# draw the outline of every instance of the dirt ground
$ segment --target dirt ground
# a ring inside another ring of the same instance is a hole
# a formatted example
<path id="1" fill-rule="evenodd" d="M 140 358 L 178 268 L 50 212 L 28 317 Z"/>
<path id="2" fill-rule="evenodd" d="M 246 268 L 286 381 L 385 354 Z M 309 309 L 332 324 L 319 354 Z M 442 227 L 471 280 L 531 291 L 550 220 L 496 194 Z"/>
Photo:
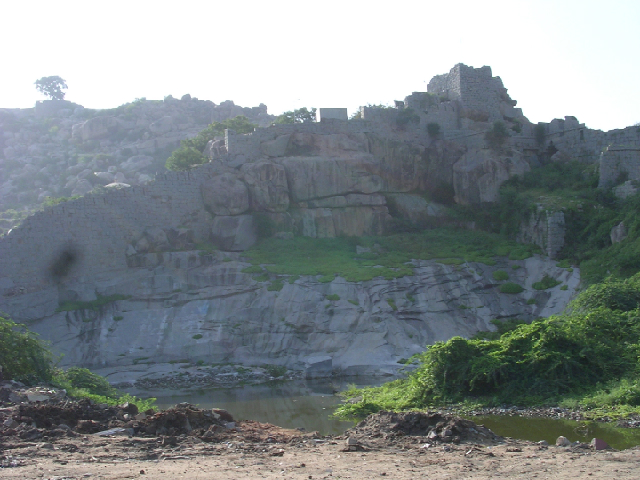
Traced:
<path id="1" fill-rule="evenodd" d="M 304 432 L 251 421 L 237 422 L 224 410 L 202 410 L 185 403 L 159 413 L 139 413 L 132 404 L 109 408 L 84 402 L 66 402 L 55 404 L 22 404 L 0 409 L 0 479 L 130 479 L 134 478 L 235 479 L 276 478 L 315 479 L 344 478 L 369 480 L 373 477 L 447 479 L 521 478 L 525 479 L 640 478 L 640 448 L 623 451 L 599 450 L 586 444 L 556 447 L 498 437 L 487 429 L 470 421 L 444 414 L 415 412 L 399 413 L 382 412 L 371 416 L 341 436 L 321 436 L 314 432 Z"/>

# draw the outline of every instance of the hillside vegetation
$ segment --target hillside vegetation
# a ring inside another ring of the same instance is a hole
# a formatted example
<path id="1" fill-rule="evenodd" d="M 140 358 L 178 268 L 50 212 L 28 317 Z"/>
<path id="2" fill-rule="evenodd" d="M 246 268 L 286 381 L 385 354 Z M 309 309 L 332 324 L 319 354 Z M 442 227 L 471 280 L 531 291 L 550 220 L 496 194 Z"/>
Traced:
<path id="1" fill-rule="evenodd" d="M 127 402 L 136 404 L 140 410 L 146 410 L 152 407 L 155 402 L 154 398 L 143 400 L 127 394 L 122 394 L 112 387 L 106 379 L 84 368 L 72 367 L 65 371 L 56 367 L 56 359 L 47 346 L 39 337 L 31 332 L 23 325 L 16 324 L 10 320 L 0 316 L 0 378 L 19 381 L 27 385 L 46 384 L 65 389 L 69 396 L 77 398 L 88 398 L 97 403 L 104 403 L 110 405 L 119 405 Z"/>
<path id="2" fill-rule="evenodd" d="M 499 332 L 483 332 L 472 339 L 457 337 L 428 346 L 425 352 L 411 359 L 419 367 L 407 377 L 376 388 L 351 389 L 343 394 L 350 400 L 336 411 L 338 416 L 358 416 L 384 409 L 394 410 L 431 407 L 446 404 L 493 406 L 503 404 L 537 405 L 555 404 L 592 410 L 592 415 L 621 415 L 640 412 L 640 246 L 638 211 L 640 198 L 617 199 L 610 191 L 597 189 L 597 172 L 592 167 L 577 163 L 553 163 L 535 169 L 523 178 L 514 178 L 502 185 L 500 203 L 488 208 L 456 208 L 455 215 L 467 219 L 473 218 L 484 229 L 514 237 L 521 223 L 536 209 L 563 210 L 566 221 L 565 247 L 560 254 L 560 266 L 579 265 L 585 288 L 564 313 L 527 324 L 514 320 L 503 323 L 495 320 Z M 628 228 L 628 238 L 612 246 L 610 229 L 621 222 Z"/>

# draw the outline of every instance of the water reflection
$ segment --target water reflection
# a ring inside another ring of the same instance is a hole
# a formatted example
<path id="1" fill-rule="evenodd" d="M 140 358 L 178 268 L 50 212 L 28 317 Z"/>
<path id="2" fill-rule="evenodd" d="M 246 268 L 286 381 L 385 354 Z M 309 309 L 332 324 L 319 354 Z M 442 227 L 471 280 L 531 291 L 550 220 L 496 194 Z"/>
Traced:
<path id="1" fill-rule="evenodd" d="M 202 408 L 210 408 L 214 407 L 227 409 L 238 420 L 248 419 L 271 423 L 287 428 L 303 428 L 309 431 L 317 431 L 324 435 L 331 434 L 340 434 L 357 423 L 329 418 L 335 406 L 339 405 L 342 399 L 334 394 L 347 388 L 347 383 L 362 386 L 379 385 L 389 378 L 371 377 L 358 377 L 354 379 L 330 381 L 322 380 L 312 380 L 276 383 L 227 389 L 210 389 L 187 392 L 167 391 L 144 391 L 145 396 L 156 396 L 159 408 L 166 408 L 181 402 L 187 402 L 198 405 Z"/>
<path id="2" fill-rule="evenodd" d="M 614 425 L 594 422 L 581 422 L 570 420 L 542 418 L 532 418 L 513 416 L 488 415 L 468 417 L 478 424 L 483 424 L 499 435 L 533 441 L 545 440 L 553 446 L 558 436 L 563 435 L 572 442 L 578 441 L 588 443 L 595 437 L 602 439 L 615 449 L 626 449 L 640 444 L 640 429 L 632 428 L 619 428 Z"/>

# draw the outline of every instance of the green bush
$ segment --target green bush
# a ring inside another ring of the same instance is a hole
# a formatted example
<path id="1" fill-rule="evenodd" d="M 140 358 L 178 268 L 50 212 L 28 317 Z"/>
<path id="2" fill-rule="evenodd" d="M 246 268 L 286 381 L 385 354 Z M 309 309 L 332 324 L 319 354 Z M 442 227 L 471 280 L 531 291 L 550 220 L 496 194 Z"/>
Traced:
<path id="1" fill-rule="evenodd" d="M 325 299 L 331 301 L 336 301 L 340 300 L 340 296 L 336 294 L 325 295 Z"/>
<path id="2" fill-rule="evenodd" d="M 207 162 L 206 158 L 201 152 L 194 148 L 183 145 L 173 152 L 164 165 L 168 170 L 177 171 L 186 171 L 197 165 L 201 165 Z"/>
<path id="3" fill-rule="evenodd" d="M 501 284 L 499 289 L 501 293 L 510 294 L 518 294 L 525 290 L 524 289 L 521 285 L 514 283 L 510 282 L 506 282 L 508 283 Z"/>
<path id="4" fill-rule="evenodd" d="M 96 395 L 109 396 L 115 396 L 117 392 L 105 378 L 92 372 L 86 368 L 72 367 L 65 372 L 61 372 L 60 376 L 68 381 L 71 387 L 78 389 L 83 389 Z"/>
<path id="5" fill-rule="evenodd" d="M 352 389 L 345 395 L 352 398 L 361 395 L 366 398 L 367 407 L 376 409 L 423 408 L 448 402 L 472 400 L 489 406 L 503 403 L 528 405 L 555 402 L 562 399 L 577 398 L 581 404 L 605 403 L 639 405 L 638 354 L 640 350 L 640 311 L 637 307 L 637 292 L 629 287 L 640 284 L 640 273 L 627 282 L 611 279 L 583 291 L 565 314 L 557 315 L 528 324 L 494 324 L 505 331 L 498 337 L 489 333 L 470 340 L 457 337 L 432 345 L 419 357 L 420 367 L 407 378 L 378 387 L 364 390 Z M 352 406 L 347 404 L 338 410 L 338 414 L 358 413 L 363 407 L 356 404 L 366 402 L 364 398 Z M 602 387 L 605 381 L 608 385 L 604 393 Z M 607 305 L 621 308 L 608 309 Z"/>
<path id="6" fill-rule="evenodd" d="M 203 335 L 201 334 L 196 334 L 192 336 L 192 339 L 197 340 L 203 338 Z"/>
<path id="7" fill-rule="evenodd" d="M 509 276 L 507 272 L 503 270 L 497 270 L 492 273 L 494 280 L 499 281 L 503 281 L 508 280 Z"/>
<path id="8" fill-rule="evenodd" d="M 31 385 L 40 382 L 48 382 L 53 378 L 54 370 L 52 366 L 53 356 L 37 335 L 32 333 L 23 325 L 17 324 L 0 316 L 0 365 L 2 369 L 2 374 L 5 379 L 13 379 Z"/>
<path id="9" fill-rule="evenodd" d="M 533 288 L 537 290 L 544 290 L 552 288 L 558 285 L 562 282 L 555 279 L 546 274 L 545 274 L 541 281 L 535 282 L 532 285 Z"/>
<path id="10" fill-rule="evenodd" d="M 387 299 L 388 306 L 389 305 L 392 309 L 393 311 L 397 311 L 398 309 L 397 305 L 396 304 L 394 299 Z"/>

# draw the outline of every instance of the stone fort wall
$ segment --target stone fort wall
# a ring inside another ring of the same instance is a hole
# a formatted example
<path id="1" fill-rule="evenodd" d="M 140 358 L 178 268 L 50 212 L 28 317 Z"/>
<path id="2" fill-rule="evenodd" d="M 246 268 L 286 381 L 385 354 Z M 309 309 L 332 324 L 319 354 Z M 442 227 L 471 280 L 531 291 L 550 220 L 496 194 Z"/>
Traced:
<path id="1" fill-rule="evenodd" d="M 76 260 L 69 274 L 92 275 L 101 272 L 126 268 L 126 250 L 131 241 L 140 236 L 146 227 L 176 228 L 187 225 L 195 230 L 195 235 L 203 240 L 208 235 L 206 215 L 199 185 L 212 176 L 209 165 L 188 172 L 171 172 L 161 176 L 149 185 L 113 190 L 103 195 L 89 195 L 48 208 L 29 217 L 18 227 L 0 240 L 0 295 L 12 291 L 36 290 L 52 284 L 51 268 L 64 251 L 72 252 Z"/>

